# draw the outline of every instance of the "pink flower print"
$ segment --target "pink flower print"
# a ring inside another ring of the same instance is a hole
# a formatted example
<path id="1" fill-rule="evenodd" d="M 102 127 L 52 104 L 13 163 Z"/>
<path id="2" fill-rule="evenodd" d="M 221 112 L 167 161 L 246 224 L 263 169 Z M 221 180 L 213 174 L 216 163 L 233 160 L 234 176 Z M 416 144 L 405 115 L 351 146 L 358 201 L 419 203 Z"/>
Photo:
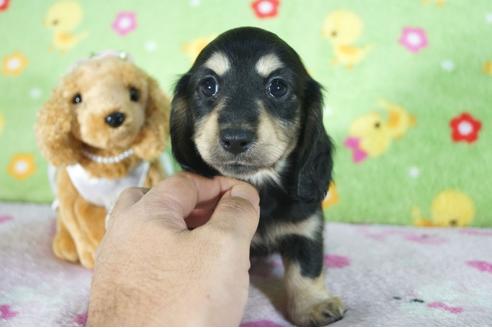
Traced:
<path id="1" fill-rule="evenodd" d="M 426 305 L 430 308 L 442 309 L 443 310 L 450 313 L 457 314 L 463 312 L 463 308 L 461 307 L 455 307 L 444 304 L 446 303 L 438 302 L 433 302 Z"/>
<path id="2" fill-rule="evenodd" d="M 87 321 L 87 312 L 79 314 L 77 314 L 74 319 L 74 323 L 80 326 L 85 326 Z"/>
<path id="3" fill-rule="evenodd" d="M 387 236 L 387 234 L 381 233 L 367 233 L 364 235 L 368 238 L 373 239 L 379 241 L 385 241 Z"/>
<path id="4" fill-rule="evenodd" d="M 133 12 L 119 12 L 116 18 L 112 23 L 112 27 L 115 32 L 121 36 L 124 36 L 131 32 L 135 30 L 137 26 L 136 14 Z"/>
<path id="5" fill-rule="evenodd" d="M 354 163 L 359 163 L 363 161 L 367 158 L 367 154 L 360 146 L 360 139 L 358 138 L 352 137 L 348 137 L 345 141 L 344 145 L 348 148 L 352 150 L 352 159 Z"/>
<path id="6" fill-rule="evenodd" d="M 426 33 L 424 29 L 416 27 L 404 27 L 401 36 L 398 42 L 403 46 L 409 51 L 413 53 L 416 53 L 428 46 L 428 42 Z"/>
<path id="7" fill-rule="evenodd" d="M 0 213 L 0 224 L 4 223 L 8 221 L 13 220 L 13 217 L 9 215 L 1 215 Z"/>
<path id="8" fill-rule="evenodd" d="M 431 245 L 438 245 L 446 242 L 446 239 L 436 236 L 434 236 L 426 234 L 422 234 L 408 233 L 403 236 L 406 240 L 422 244 Z"/>
<path id="9" fill-rule="evenodd" d="M 274 271 L 275 270 L 277 266 L 275 262 L 270 261 L 264 262 L 266 261 L 259 261 L 252 265 L 249 272 L 249 273 L 254 276 L 265 278 L 268 278 L 272 276 Z"/>
<path id="10" fill-rule="evenodd" d="M 483 261 L 479 260 L 470 260 L 472 261 L 467 261 L 466 264 L 478 270 L 483 272 L 487 272 L 492 274 L 492 263 L 490 262 Z"/>
<path id="11" fill-rule="evenodd" d="M 257 17 L 262 19 L 265 18 L 270 18 L 274 17 L 278 15 L 278 8 L 280 4 L 280 0 L 256 0 L 250 4 L 254 12 Z"/>
<path id="12" fill-rule="evenodd" d="M 269 320 L 258 320 L 256 321 L 250 321 L 243 323 L 241 323 L 240 327 L 281 327 L 283 326 L 279 324 Z"/>
<path id="13" fill-rule="evenodd" d="M 483 230 L 467 229 L 462 229 L 464 230 L 460 230 L 460 233 L 468 235 L 477 236 L 492 236 L 492 231 Z"/>
<path id="14" fill-rule="evenodd" d="M 324 258 L 324 262 L 326 267 L 331 268 L 342 268 L 350 265 L 350 259 L 346 257 L 337 255 L 325 255 Z"/>
<path id="15" fill-rule="evenodd" d="M 14 317 L 18 314 L 18 312 L 12 311 L 9 304 L 3 304 L 1 305 L 0 306 L 0 319 L 7 320 L 8 320 Z"/>
<path id="16" fill-rule="evenodd" d="M 474 118 L 471 114 L 467 113 L 462 113 L 461 115 L 453 118 L 450 122 L 450 126 L 452 130 L 451 136 L 454 142 L 458 142 L 462 141 L 464 142 L 471 143 L 475 142 L 478 138 L 479 132 L 482 126 L 482 123 Z"/>

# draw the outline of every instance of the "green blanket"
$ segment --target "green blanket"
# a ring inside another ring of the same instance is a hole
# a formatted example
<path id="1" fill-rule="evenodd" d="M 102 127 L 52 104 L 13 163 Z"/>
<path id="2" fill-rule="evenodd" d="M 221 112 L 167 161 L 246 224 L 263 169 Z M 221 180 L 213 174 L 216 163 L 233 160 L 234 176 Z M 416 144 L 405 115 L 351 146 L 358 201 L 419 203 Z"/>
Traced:
<path id="1" fill-rule="evenodd" d="M 47 175 L 47 163 L 38 152 L 33 133 L 36 112 L 47 98 L 62 74 L 76 61 L 98 51 L 112 49 L 128 51 L 138 64 L 157 78 L 168 95 L 179 74 L 187 70 L 200 49 L 211 39 L 229 28 L 248 25 L 258 26 L 276 32 L 298 51 L 312 75 L 325 87 L 325 124 L 337 147 L 335 162 L 335 180 L 324 204 L 329 219 L 354 222 L 412 224 L 427 226 L 488 226 L 492 225 L 492 44 L 492 3 L 488 0 L 362 0 L 278 0 L 82 1 L 73 0 L 35 1 L 0 0 L 0 199 L 45 202 L 52 200 Z M 163 156 L 168 172 L 174 169 L 168 149 Z"/>

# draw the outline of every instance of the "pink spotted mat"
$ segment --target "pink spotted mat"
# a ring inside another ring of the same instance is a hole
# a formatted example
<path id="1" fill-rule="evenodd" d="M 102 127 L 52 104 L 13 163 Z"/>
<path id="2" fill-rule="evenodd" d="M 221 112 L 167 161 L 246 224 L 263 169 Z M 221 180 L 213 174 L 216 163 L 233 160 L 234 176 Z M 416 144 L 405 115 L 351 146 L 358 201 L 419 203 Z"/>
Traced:
<path id="1" fill-rule="evenodd" d="M 348 309 L 345 318 L 332 326 L 421 326 L 492 325 L 492 229 L 438 229 L 331 223 L 325 228 L 326 252 L 324 259 L 327 275 L 327 284 L 332 292 L 344 300 Z M 60 261 L 53 256 L 49 247 L 54 229 L 53 214 L 48 206 L 0 204 L 0 326 L 19 326 L 23 325 L 44 326 L 81 326 L 85 324 L 91 272 L 79 266 Z M 253 261 L 251 272 L 251 287 L 246 311 L 241 326 L 258 327 L 291 326 L 284 314 L 285 300 L 281 279 L 283 271 L 282 263 L 278 255 L 266 259 Z"/>

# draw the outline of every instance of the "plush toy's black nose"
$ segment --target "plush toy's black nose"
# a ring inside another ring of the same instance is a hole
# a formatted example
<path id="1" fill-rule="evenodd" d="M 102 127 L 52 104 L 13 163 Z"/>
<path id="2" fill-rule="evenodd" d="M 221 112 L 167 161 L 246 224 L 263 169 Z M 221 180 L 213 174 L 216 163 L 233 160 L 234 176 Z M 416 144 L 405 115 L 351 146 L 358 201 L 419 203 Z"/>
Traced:
<path id="1" fill-rule="evenodd" d="M 113 128 L 117 128 L 121 126 L 124 123 L 126 116 L 124 113 L 120 112 L 114 112 L 105 117 L 105 123 L 111 127 Z"/>
<path id="2" fill-rule="evenodd" d="M 220 143 L 223 149 L 236 155 L 241 153 L 245 151 L 250 148 L 255 139 L 255 135 L 252 131 L 235 129 L 226 129 L 221 131 L 220 136 Z"/>

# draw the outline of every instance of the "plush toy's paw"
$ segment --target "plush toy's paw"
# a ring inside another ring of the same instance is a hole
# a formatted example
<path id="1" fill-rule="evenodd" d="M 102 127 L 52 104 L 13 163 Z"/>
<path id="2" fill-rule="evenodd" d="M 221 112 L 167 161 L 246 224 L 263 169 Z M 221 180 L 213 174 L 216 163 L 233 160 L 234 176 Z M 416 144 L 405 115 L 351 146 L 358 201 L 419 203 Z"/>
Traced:
<path id="1" fill-rule="evenodd" d="M 72 262 L 76 262 L 78 260 L 78 256 L 76 248 L 73 239 L 67 234 L 62 234 L 58 233 L 55 237 L 52 244 L 52 248 L 54 253 L 58 258 Z"/>
<path id="2" fill-rule="evenodd" d="M 90 269 L 94 268 L 95 258 L 95 249 L 91 249 L 87 248 L 82 251 L 79 253 L 80 262 L 84 267 Z"/>
<path id="3" fill-rule="evenodd" d="M 330 297 L 323 300 L 308 307 L 301 311 L 296 311 L 296 313 L 290 313 L 291 319 L 296 325 L 301 326 L 325 326 L 338 320 L 342 319 L 345 312 L 345 308 L 341 300 L 337 297 Z"/>

